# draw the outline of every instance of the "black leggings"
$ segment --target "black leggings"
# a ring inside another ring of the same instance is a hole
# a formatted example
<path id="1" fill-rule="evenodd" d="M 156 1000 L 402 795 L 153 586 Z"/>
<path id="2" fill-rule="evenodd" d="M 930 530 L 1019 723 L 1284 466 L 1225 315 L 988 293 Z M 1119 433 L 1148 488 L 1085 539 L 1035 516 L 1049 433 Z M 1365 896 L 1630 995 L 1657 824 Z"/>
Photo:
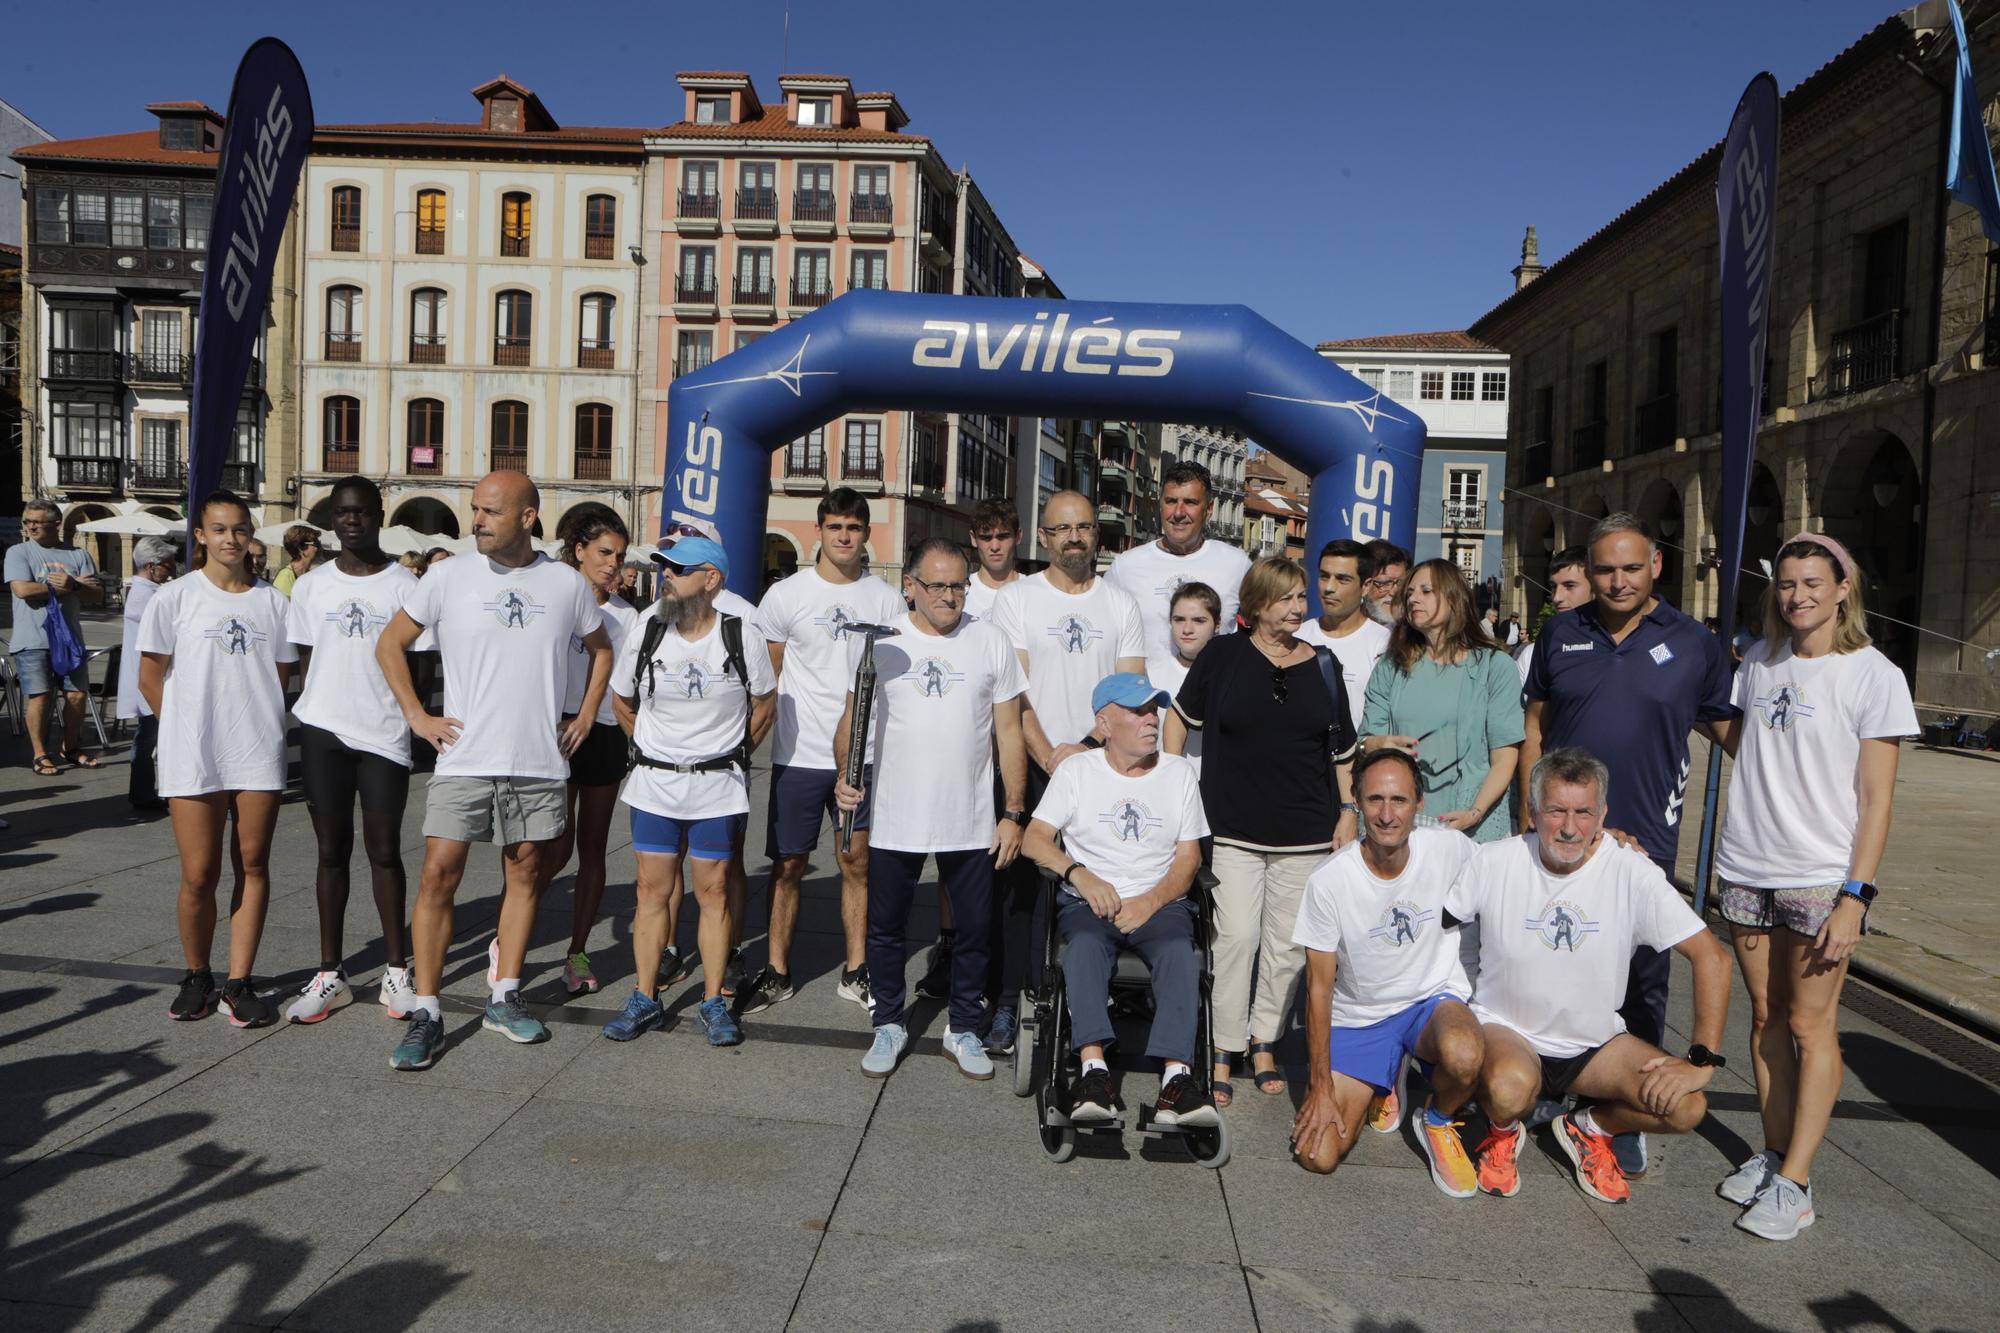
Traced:
<path id="1" fill-rule="evenodd" d="M 300 724 L 303 782 L 318 843 L 316 886 L 323 968 L 339 965 L 343 959 L 342 930 L 350 890 L 349 868 L 354 838 L 353 814 L 357 796 L 362 810 L 363 843 L 370 865 L 373 893 L 381 923 L 387 966 L 403 966 L 408 956 L 406 928 L 406 877 L 400 853 L 401 828 L 408 795 L 410 770 L 382 756 L 349 748 L 334 734 L 307 724 Z"/>

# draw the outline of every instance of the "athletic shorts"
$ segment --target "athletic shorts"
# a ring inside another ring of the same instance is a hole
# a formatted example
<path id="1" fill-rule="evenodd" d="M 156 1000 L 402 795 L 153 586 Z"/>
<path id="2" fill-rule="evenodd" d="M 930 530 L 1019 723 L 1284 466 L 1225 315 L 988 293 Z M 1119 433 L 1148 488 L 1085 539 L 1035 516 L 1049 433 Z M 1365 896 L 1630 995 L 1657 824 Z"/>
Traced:
<path id="1" fill-rule="evenodd" d="M 1559 1100 L 1568 1094 L 1577 1077 L 1604 1047 L 1600 1045 L 1571 1056 L 1561 1057 L 1540 1055 L 1544 1096 L 1551 1100 Z"/>
<path id="2" fill-rule="evenodd" d="M 839 812 L 833 793 L 839 770 L 773 765 L 767 827 L 767 855 L 772 858 L 810 854 L 818 844 L 822 813 L 838 828 Z M 871 764 L 864 771 L 863 789 L 867 792 L 856 813 L 855 829 L 865 831 L 871 827 L 873 773 Z"/>
<path id="3" fill-rule="evenodd" d="M 1842 884 L 1760 890 L 1724 880 L 1719 894 L 1719 906 L 1724 920 L 1734 925 L 1755 929 L 1783 928 L 1809 940 L 1817 936 L 1842 896 Z"/>
<path id="4" fill-rule="evenodd" d="M 303 787 L 311 810 L 336 818 L 351 815 L 357 794 L 364 812 L 401 814 L 406 806 L 411 770 L 379 754 L 350 748 L 333 733 L 309 724 L 299 723 Z"/>
<path id="5" fill-rule="evenodd" d="M 564 779 L 433 776 L 429 782 L 423 831 L 426 836 L 462 842 L 493 842 L 504 847 L 522 842 L 546 842 L 562 834 L 567 822 L 568 784 Z"/>
<path id="6" fill-rule="evenodd" d="M 679 855 L 685 847 L 690 858 L 709 860 L 728 860 L 744 836 L 748 816 L 742 813 L 687 820 L 631 808 L 631 834 L 634 851 L 640 853 Z"/>
<path id="7" fill-rule="evenodd" d="M 56 688 L 55 676 L 50 664 L 50 651 L 46 649 L 25 649 L 12 653 L 12 659 L 23 695 L 32 697 L 52 693 Z M 68 676 L 65 683 L 68 691 L 87 694 L 88 688 L 83 671 L 79 669 Z"/>
<path id="8" fill-rule="evenodd" d="M 1463 1003 L 1462 998 L 1448 994 L 1440 994 L 1415 1003 L 1388 1017 L 1361 1027 L 1333 1027 L 1331 1035 L 1331 1068 L 1383 1092 L 1393 1088 L 1405 1055 L 1417 1060 L 1416 1044 L 1437 1007 L 1448 1000 Z M 1430 1065 L 1418 1059 L 1428 1078 Z"/>
<path id="9" fill-rule="evenodd" d="M 615 724 L 593 723 L 591 730 L 577 750 L 570 758 L 570 782 L 580 787 L 614 786 L 622 782 L 627 770 L 628 744 L 624 730 Z M 562 723 L 565 728 L 572 719 L 565 716 Z"/>

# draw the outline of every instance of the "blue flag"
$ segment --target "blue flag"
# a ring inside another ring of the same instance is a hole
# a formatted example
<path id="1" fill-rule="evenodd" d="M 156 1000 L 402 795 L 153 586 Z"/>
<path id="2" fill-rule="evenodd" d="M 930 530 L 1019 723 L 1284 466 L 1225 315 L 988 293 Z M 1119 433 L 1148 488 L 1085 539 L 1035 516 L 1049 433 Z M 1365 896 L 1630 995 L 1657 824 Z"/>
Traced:
<path id="1" fill-rule="evenodd" d="M 313 109 L 303 70 L 289 47 L 275 38 L 261 38 L 249 48 L 238 68 L 227 109 L 200 302 L 192 393 L 188 517 L 198 521 L 196 505 L 217 487 L 230 446 L 250 360 L 265 322 L 274 266 L 294 191 L 314 133 Z"/>
<path id="2" fill-rule="evenodd" d="M 1956 0 L 1948 3 L 1957 45 L 1956 73 L 1946 183 L 1949 194 L 1977 211 L 1989 242 L 2000 247 L 2000 187 L 1973 74 L 1965 29 Z"/>

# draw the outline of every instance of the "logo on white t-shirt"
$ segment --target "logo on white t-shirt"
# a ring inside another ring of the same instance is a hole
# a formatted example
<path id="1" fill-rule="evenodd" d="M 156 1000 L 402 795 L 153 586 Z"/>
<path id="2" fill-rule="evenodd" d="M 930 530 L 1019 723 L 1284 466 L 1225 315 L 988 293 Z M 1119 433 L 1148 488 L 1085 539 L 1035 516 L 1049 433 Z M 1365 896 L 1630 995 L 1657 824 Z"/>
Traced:
<path id="1" fill-rule="evenodd" d="M 823 627 L 830 637 L 837 640 L 844 639 L 848 625 L 858 622 L 860 618 L 853 609 L 843 604 L 835 604 L 824 614 L 814 618 L 813 624 Z"/>
<path id="2" fill-rule="evenodd" d="M 944 698 L 953 686 L 965 679 L 965 673 L 954 669 L 949 661 L 936 657 L 929 657 L 915 663 L 910 667 L 908 674 L 915 685 L 918 698 Z"/>
<path id="3" fill-rule="evenodd" d="M 532 598 L 525 590 L 509 587 L 498 593 L 494 599 L 483 603 L 483 609 L 493 613 L 503 627 L 513 629 L 525 629 L 539 616 L 545 613 L 546 607 Z"/>
<path id="4" fill-rule="evenodd" d="M 1046 630 L 1046 634 L 1059 638 L 1063 651 L 1080 654 L 1086 652 L 1091 642 L 1104 638 L 1104 631 L 1095 628 L 1088 619 L 1074 612 L 1064 615 L 1053 625 Z"/>
<path id="5" fill-rule="evenodd" d="M 371 631 L 378 631 L 388 623 L 388 617 L 376 611 L 372 605 L 358 598 L 351 598 L 325 614 L 324 619 L 333 625 L 342 636 L 352 638 L 368 637 Z"/>
<path id="6" fill-rule="evenodd" d="M 671 689 L 685 699 L 706 699 L 706 690 L 712 682 L 720 678 L 720 673 L 711 673 L 705 662 L 698 659 L 688 658 L 667 669 L 664 675 Z"/>
<path id="7" fill-rule="evenodd" d="M 216 643 L 226 655 L 248 655 L 253 645 L 267 642 L 268 635 L 241 619 L 232 615 L 225 618 L 203 632 L 204 637 Z"/>
<path id="8" fill-rule="evenodd" d="M 1526 929 L 1539 935 L 1549 950 L 1576 953 L 1586 938 L 1600 931 L 1600 923 L 1589 919 L 1577 904 L 1556 898 L 1548 903 L 1540 916 L 1527 918 Z"/>
<path id="9" fill-rule="evenodd" d="M 1436 920 L 1435 909 L 1424 909 L 1407 900 L 1396 900 L 1389 904 L 1378 919 L 1378 924 L 1368 931 L 1370 939 L 1393 948 L 1416 944 L 1423 928 Z"/>
<path id="10" fill-rule="evenodd" d="M 1153 814 L 1148 806 L 1136 799 L 1125 797 L 1118 800 L 1110 810 L 1100 813 L 1098 821 L 1111 827 L 1119 841 L 1141 842 L 1146 833 L 1164 826 L 1164 818 Z"/>
<path id="11" fill-rule="evenodd" d="M 1804 702 L 1804 690 L 1796 684 L 1782 684 L 1770 694 L 1753 700 L 1753 706 L 1761 716 L 1768 729 L 1783 732 L 1789 731 L 1796 722 L 1811 717 L 1816 711 L 1816 706 Z"/>

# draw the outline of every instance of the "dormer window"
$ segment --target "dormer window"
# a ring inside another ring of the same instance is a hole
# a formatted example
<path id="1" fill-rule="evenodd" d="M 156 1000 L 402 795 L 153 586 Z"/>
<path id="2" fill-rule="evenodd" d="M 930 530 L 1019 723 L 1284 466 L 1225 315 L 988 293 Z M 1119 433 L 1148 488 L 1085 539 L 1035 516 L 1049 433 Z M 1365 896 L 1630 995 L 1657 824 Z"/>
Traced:
<path id="1" fill-rule="evenodd" d="M 797 124 L 803 126 L 829 126 L 832 122 L 833 99 L 829 97 L 812 97 L 802 96 L 798 98 Z"/>
<path id="2" fill-rule="evenodd" d="M 202 121 L 193 117 L 165 117 L 160 122 L 160 145 L 162 149 L 178 151 L 198 151 L 202 149 Z"/>
<path id="3" fill-rule="evenodd" d="M 731 98 L 728 94 L 697 94 L 695 109 L 695 124 L 732 124 Z"/>

